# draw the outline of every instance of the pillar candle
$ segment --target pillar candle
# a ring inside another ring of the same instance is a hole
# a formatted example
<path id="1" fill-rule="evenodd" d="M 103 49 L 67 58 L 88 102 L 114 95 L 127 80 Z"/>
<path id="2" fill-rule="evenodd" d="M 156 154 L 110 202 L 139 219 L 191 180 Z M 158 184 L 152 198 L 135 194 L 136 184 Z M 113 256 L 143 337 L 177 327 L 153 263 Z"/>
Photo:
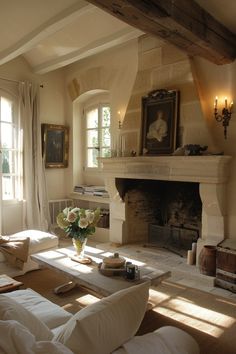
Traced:
<path id="1" fill-rule="evenodd" d="M 192 250 L 195 254 L 196 253 L 197 247 L 197 243 L 193 242 L 195 243 L 192 243 Z"/>
<path id="2" fill-rule="evenodd" d="M 187 255 L 187 264 L 189 265 L 193 265 L 194 263 L 194 254 L 192 250 L 188 250 Z"/>

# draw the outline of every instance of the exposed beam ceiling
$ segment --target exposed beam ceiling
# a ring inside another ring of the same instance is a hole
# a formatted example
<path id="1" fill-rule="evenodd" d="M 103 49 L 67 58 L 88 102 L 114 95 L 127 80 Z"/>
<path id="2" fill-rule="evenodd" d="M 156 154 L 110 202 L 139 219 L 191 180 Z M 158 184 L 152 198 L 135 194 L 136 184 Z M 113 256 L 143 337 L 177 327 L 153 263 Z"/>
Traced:
<path id="1" fill-rule="evenodd" d="M 35 73 L 43 74 L 56 69 L 60 68 L 77 61 L 141 36 L 143 32 L 108 14 L 97 7 L 83 0 L 47 0 L 47 3 L 37 0 L 11 0 L 10 5 L 8 0 L 3 0 L 2 9 L 0 16 L 0 31 L 5 34 L 1 39 L 0 44 L 0 66 L 19 56 L 23 55 L 32 68 Z"/>
<path id="2" fill-rule="evenodd" d="M 87 12 L 94 8 L 93 6 L 85 2 L 80 2 L 64 10 L 58 14 L 46 21 L 29 33 L 19 40 L 13 45 L 4 50 L 0 54 L 0 65 L 1 65 L 9 61 L 31 49 L 41 41 L 46 38 L 50 35 L 56 32 Z"/>
<path id="3" fill-rule="evenodd" d="M 230 31 L 201 7 L 193 0 L 105 0 L 88 0 L 88 1 L 123 21 L 147 33 L 161 37 L 184 50 L 190 55 L 197 55 L 203 57 L 216 64 L 225 64 L 234 61 L 236 54 L 236 35 Z M 222 4 L 222 11 L 224 11 L 224 4 Z"/>

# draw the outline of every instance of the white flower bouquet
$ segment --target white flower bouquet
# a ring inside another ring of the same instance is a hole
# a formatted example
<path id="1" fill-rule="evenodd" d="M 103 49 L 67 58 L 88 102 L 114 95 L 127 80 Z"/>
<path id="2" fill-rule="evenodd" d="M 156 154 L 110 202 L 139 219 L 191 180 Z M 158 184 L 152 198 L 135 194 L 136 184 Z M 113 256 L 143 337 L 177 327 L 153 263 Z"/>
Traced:
<path id="1" fill-rule="evenodd" d="M 87 237 L 95 232 L 95 228 L 101 216 L 100 209 L 98 208 L 95 210 L 86 209 L 75 207 L 68 207 L 58 214 L 57 218 L 57 222 L 58 226 L 66 232 L 68 236 L 76 240 L 84 241 Z"/>

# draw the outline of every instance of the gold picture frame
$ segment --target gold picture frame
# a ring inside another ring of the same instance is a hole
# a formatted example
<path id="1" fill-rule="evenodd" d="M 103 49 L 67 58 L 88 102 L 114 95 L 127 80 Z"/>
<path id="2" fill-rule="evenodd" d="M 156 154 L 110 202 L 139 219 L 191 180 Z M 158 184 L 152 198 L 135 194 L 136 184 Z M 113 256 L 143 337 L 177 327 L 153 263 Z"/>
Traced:
<path id="1" fill-rule="evenodd" d="M 45 168 L 64 168 L 68 167 L 69 143 L 69 128 L 63 125 L 46 124 L 42 124 L 41 129 L 42 127 L 42 146 L 43 158 L 45 162 Z"/>

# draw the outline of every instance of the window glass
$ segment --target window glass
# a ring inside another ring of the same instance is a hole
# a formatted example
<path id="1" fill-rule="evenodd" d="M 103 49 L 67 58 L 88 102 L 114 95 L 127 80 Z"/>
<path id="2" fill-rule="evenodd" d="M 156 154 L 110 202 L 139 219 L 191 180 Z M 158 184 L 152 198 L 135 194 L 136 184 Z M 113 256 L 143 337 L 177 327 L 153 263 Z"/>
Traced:
<path id="1" fill-rule="evenodd" d="M 110 147 L 110 129 L 108 128 L 104 128 L 106 129 L 102 129 L 102 146 L 105 147 Z"/>
<path id="2" fill-rule="evenodd" d="M 109 157 L 110 155 L 111 138 L 110 133 L 110 123 L 111 119 L 110 114 L 110 109 L 109 105 L 99 104 L 98 105 L 86 110 L 85 112 L 86 126 L 86 155 L 87 156 L 86 167 L 93 168 L 99 168 L 99 162 L 98 157 Z"/>
<path id="3" fill-rule="evenodd" d="M 2 181 L 2 199 L 5 200 L 9 200 L 14 199 L 14 185 L 15 179 L 14 177 L 9 175 L 10 176 L 4 176 L 3 174 Z"/>
<path id="4" fill-rule="evenodd" d="M 110 127 L 110 107 L 106 106 L 104 107 L 102 107 L 102 127 Z"/>
<path id="5" fill-rule="evenodd" d="M 90 147 L 98 147 L 98 130 L 88 130 L 87 133 L 87 146 Z"/>
<path id="6" fill-rule="evenodd" d="M 87 152 L 87 167 L 98 167 L 98 163 L 97 159 L 98 155 L 98 149 L 88 149 Z"/>
<path id="7" fill-rule="evenodd" d="M 12 102 L 7 99 L 6 99 L 3 97 L 1 97 L 1 116 L 3 121 L 8 122 L 12 122 Z"/>
<path id="8" fill-rule="evenodd" d="M 13 128 L 12 124 L 6 123 L 1 123 L 1 144 L 3 148 L 13 148 Z"/>
<path id="9" fill-rule="evenodd" d="M 89 111 L 87 113 L 87 128 L 98 128 L 98 109 L 94 109 Z"/>
<path id="10" fill-rule="evenodd" d="M 14 99 L 4 95 L 0 91 L 0 147 L 2 154 L 1 153 L 2 181 L 2 200 L 9 200 L 16 199 L 22 194 L 20 190 L 21 189 L 20 176 L 21 173 L 20 168 L 20 162 L 21 156 L 20 151 L 18 145 L 18 128 L 16 118 L 13 114 L 16 110 Z"/>

